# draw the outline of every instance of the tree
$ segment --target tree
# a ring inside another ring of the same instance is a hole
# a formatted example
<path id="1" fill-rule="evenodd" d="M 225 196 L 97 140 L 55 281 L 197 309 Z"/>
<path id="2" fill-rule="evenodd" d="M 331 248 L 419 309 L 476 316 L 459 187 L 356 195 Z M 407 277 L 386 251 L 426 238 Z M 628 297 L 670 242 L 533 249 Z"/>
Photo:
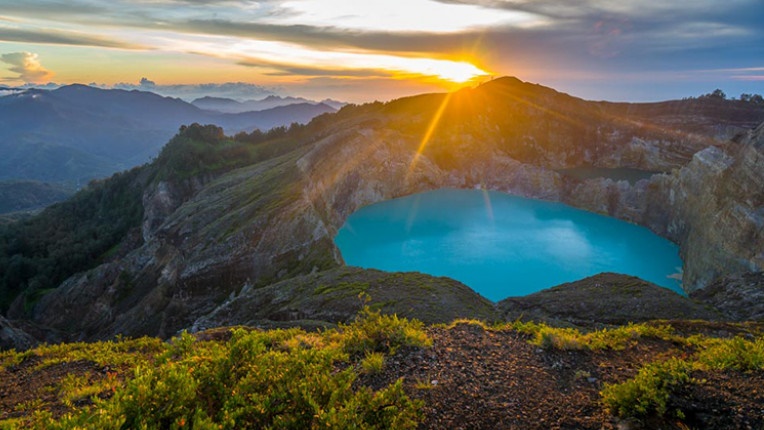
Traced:
<path id="1" fill-rule="evenodd" d="M 726 95 L 722 90 L 717 88 L 713 92 L 705 94 L 702 95 L 697 98 L 701 99 L 711 99 L 722 100 L 726 100 Z"/>
<path id="2" fill-rule="evenodd" d="M 715 98 L 722 99 L 722 100 L 726 99 L 726 94 L 720 89 L 715 89 L 710 95 L 711 98 Z"/>

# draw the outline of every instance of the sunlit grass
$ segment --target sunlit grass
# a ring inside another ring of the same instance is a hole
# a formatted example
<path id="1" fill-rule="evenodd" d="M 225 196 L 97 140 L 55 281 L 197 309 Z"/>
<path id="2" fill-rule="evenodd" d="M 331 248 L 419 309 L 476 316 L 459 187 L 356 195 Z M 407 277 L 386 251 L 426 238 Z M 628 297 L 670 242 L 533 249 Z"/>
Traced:
<path id="1" fill-rule="evenodd" d="M 142 338 L 90 343 L 83 342 L 48 345 L 43 345 L 27 353 L 42 358 L 37 368 L 43 368 L 62 363 L 69 363 L 77 361 L 90 361 L 102 366 L 111 365 L 115 366 L 128 365 L 132 366 L 144 363 L 151 357 L 165 350 L 166 344 L 157 338 L 143 337 Z"/>
<path id="2" fill-rule="evenodd" d="M 37 357 L 41 362 L 33 368 L 39 370 L 57 363 L 78 362 L 87 356 L 91 361 L 110 366 L 121 365 L 130 367 L 122 377 L 109 371 L 104 377 L 87 374 L 66 374 L 53 388 L 61 403 L 71 411 L 56 419 L 44 402 L 29 402 L 18 405 L 16 409 L 27 413 L 25 418 L 1 421 L 0 428 L 59 428 L 63 429 L 146 428 L 415 428 L 420 420 L 421 402 L 412 400 L 405 394 L 401 380 L 376 390 L 355 384 L 358 375 L 379 373 L 384 370 L 386 356 L 403 347 L 425 347 L 431 343 L 420 322 L 372 311 L 367 307 L 353 323 L 319 333 L 310 333 L 297 329 L 262 331 L 239 328 L 232 330 L 230 341 L 199 341 L 196 336 L 184 333 L 168 342 L 145 338 L 112 342 L 81 343 L 44 346 L 25 353 L 2 353 L 3 363 L 22 363 L 18 356 Z"/>
<path id="3" fill-rule="evenodd" d="M 361 368 L 364 373 L 370 374 L 374 374 L 379 373 L 383 370 L 385 363 L 385 355 L 381 353 L 377 352 L 368 352 L 365 356 L 361 362 Z"/>
<path id="4" fill-rule="evenodd" d="M 197 428 L 282 427 L 301 428 L 324 427 L 343 428 L 356 427 L 415 428 L 421 419 L 421 402 L 410 399 L 404 390 L 402 379 L 377 391 L 358 383 L 358 376 L 387 372 L 388 357 L 405 348 L 428 348 L 432 343 L 422 323 L 364 308 L 354 322 L 321 332 L 307 332 L 297 328 L 267 331 L 233 328 L 227 341 L 202 341 L 187 332 L 167 342 L 149 338 L 43 346 L 23 353 L 11 352 L 0 353 L 1 373 L 28 360 L 28 369 L 39 372 L 57 364 L 87 361 L 113 369 L 104 374 L 70 373 L 45 388 L 47 395 L 55 394 L 59 405 L 70 409 L 63 416 L 54 418 L 49 401 L 37 399 L 15 405 L 13 409 L 24 417 L 0 421 L 0 428 Z M 515 332 L 531 344 L 549 351 L 618 351 L 639 346 L 646 338 L 666 342 L 670 352 L 657 354 L 657 361 L 646 364 L 631 378 L 602 386 L 602 406 L 616 416 L 641 418 L 653 415 L 668 415 L 681 420 L 683 413 L 670 400 L 690 384 L 700 383 L 708 372 L 758 372 L 764 369 L 764 340 L 759 334 L 723 339 L 698 334 L 689 336 L 679 334 L 669 323 L 643 323 L 590 331 L 552 327 L 545 324 L 519 321 L 494 324 L 472 319 L 459 319 L 448 325 L 440 324 L 435 330 L 451 330 L 466 326 L 492 332 Z M 437 377 L 429 375 L 407 381 L 408 388 L 419 391 L 435 388 Z M 573 376 L 574 380 L 592 377 L 590 372 L 578 369 Z M 383 404 L 384 414 L 377 413 Z"/>
<path id="5" fill-rule="evenodd" d="M 691 379 L 690 375 L 691 367 L 686 361 L 673 358 L 664 362 L 649 364 L 642 368 L 635 377 L 620 384 L 607 384 L 601 393 L 604 405 L 615 415 L 626 417 L 631 416 L 640 417 L 654 414 L 663 415 L 667 412 L 669 398 L 673 392 L 683 385 L 689 383 Z"/>
<path id="6" fill-rule="evenodd" d="M 81 401 L 104 392 L 113 392 L 122 384 L 117 377 L 116 372 L 108 372 L 106 377 L 100 379 L 93 382 L 88 375 L 67 374 L 59 383 L 58 388 L 59 397 L 64 405 L 68 407 L 73 407 L 75 402 Z"/>
<path id="7" fill-rule="evenodd" d="M 741 371 L 749 371 L 764 370 L 764 338 L 746 339 L 739 336 L 730 339 L 706 339 L 703 343 L 704 348 L 700 350 L 697 356 L 697 366 L 705 369 L 720 370 L 734 369 Z"/>
<path id="8" fill-rule="evenodd" d="M 697 348 L 697 352 L 688 359 L 672 358 L 665 361 L 650 363 L 641 368 L 635 377 L 617 384 L 606 384 L 601 393 L 603 403 L 613 414 L 623 417 L 635 417 L 640 418 L 654 414 L 663 415 L 670 412 L 680 419 L 685 415 L 681 410 L 669 411 L 668 406 L 669 398 L 687 384 L 704 382 L 692 377 L 694 371 L 703 371 L 722 372 L 731 370 L 751 372 L 764 370 L 764 338 L 745 339 L 739 336 L 727 339 L 721 339 L 695 335 L 686 343 Z"/>

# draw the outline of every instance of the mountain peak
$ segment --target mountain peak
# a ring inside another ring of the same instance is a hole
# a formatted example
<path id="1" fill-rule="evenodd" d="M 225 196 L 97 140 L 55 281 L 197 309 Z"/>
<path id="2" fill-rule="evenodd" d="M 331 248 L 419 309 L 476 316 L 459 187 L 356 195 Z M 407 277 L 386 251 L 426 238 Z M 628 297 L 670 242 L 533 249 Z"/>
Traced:
<path id="1" fill-rule="evenodd" d="M 105 91 L 103 89 L 83 84 L 75 83 L 73 84 L 65 85 L 51 91 L 57 93 L 65 93 L 77 91 L 82 92 L 90 91 L 94 92 Z"/>
<path id="2" fill-rule="evenodd" d="M 223 97 L 209 96 L 199 97 L 195 99 L 190 103 L 194 104 L 203 103 L 223 103 L 238 104 L 242 103 L 238 101 L 233 99 Z"/>
<path id="3" fill-rule="evenodd" d="M 514 76 L 503 76 L 491 80 L 484 83 L 480 86 L 487 85 L 518 85 L 527 84 L 527 83 Z"/>

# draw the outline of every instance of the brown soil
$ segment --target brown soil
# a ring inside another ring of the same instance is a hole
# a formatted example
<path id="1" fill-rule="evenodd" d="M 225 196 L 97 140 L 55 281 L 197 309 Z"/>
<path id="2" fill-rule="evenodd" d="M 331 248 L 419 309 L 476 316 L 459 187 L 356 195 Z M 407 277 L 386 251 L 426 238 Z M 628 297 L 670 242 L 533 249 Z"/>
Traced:
<path id="1" fill-rule="evenodd" d="M 461 324 L 451 329 L 434 328 L 429 331 L 434 343 L 431 349 L 402 351 L 387 360 L 383 374 L 364 377 L 365 382 L 377 387 L 404 376 L 410 395 L 425 401 L 423 429 L 633 429 L 646 428 L 679 429 L 697 428 L 710 429 L 764 429 L 764 372 L 747 373 L 733 372 L 692 374 L 699 383 L 691 384 L 670 401 L 668 414 L 664 417 L 650 417 L 641 422 L 634 420 L 621 420 L 609 414 L 602 406 L 599 393 L 605 383 L 621 382 L 634 376 L 643 364 L 672 356 L 687 357 L 693 352 L 670 342 L 644 339 L 623 351 L 568 351 L 546 350 L 528 343 L 528 337 L 513 331 L 488 331 L 476 324 Z M 677 408 L 686 414 L 684 421 L 674 418 Z M 692 323 L 685 323 L 684 327 L 688 332 Z M 708 324 L 703 324 L 702 331 L 708 330 Z"/>
<path id="2" fill-rule="evenodd" d="M 92 403 L 90 399 L 83 399 L 74 403 L 71 408 L 61 402 L 60 393 L 60 382 L 68 374 L 78 375 L 87 375 L 89 382 L 93 383 L 107 378 L 110 372 L 117 372 L 109 367 L 104 367 L 89 361 L 80 361 L 60 363 L 41 368 L 39 357 L 30 357 L 19 364 L 0 371 L 0 420 L 26 416 L 37 410 L 47 410 L 57 417 L 76 408 Z M 99 394 L 103 398 L 112 394 L 108 392 Z"/>

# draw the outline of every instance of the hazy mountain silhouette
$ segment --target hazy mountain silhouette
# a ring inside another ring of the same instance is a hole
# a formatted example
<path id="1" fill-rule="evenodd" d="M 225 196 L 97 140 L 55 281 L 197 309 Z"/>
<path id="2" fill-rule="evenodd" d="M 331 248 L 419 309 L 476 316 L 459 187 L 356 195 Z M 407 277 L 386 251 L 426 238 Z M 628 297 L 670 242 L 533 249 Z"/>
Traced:
<path id="1" fill-rule="evenodd" d="M 263 99 L 239 101 L 233 99 L 222 97 L 214 97 L 208 96 L 196 99 L 191 102 L 193 105 L 201 109 L 226 113 L 240 113 L 254 111 L 258 111 L 296 104 L 310 104 L 314 105 L 325 104 L 335 109 L 339 109 L 347 103 L 329 99 L 318 102 L 300 97 L 294 97 L 288 96 L 284 97 L 271 95 Z"/>
<path id="2" fill-rule="evenodd" d="M 119 170 L 144 163 L 157 154 L 162 145 L 175 134 L 181 125 L 193 123 L 213 123 L 222 126 L 227 133 L 234 134 L 240 131 L 264 130 L 294 122 L 305 123 L 318 114 L 335 111 L 329 105 L 302 103 L 254 112 L 231 114 L 206 111 L 179 99 L 160 96 L 150 92 L 101 89 L 83 85 L 70 85 L 54 90 L 29 90 L 0 98 L 0 179 L 30 179 L 66 182 L 79 184 L 91 178 L 102 177 Z"/>

